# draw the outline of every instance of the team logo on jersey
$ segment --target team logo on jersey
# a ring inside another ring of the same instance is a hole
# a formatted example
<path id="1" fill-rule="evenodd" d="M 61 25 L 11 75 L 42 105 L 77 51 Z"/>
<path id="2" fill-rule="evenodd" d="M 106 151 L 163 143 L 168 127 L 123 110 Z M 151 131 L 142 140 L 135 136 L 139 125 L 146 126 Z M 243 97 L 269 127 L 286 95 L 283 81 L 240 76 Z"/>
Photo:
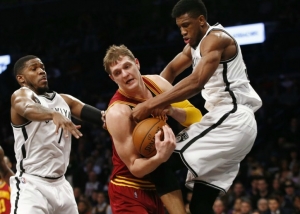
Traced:
<path id="1" fill-rule="evenodd" d="M 177 144 L 178 143 L 179 143 L 189 138 L 188 134 L 186 133 L 188 132 L 183 131 L 179 133 L 176 137 Z"/>
<path id="2" fill-rule="evenodd" d="M 26 181 L 24 177 L 20 177 L 20 181 L 24 184 L 26 183 Z"/>

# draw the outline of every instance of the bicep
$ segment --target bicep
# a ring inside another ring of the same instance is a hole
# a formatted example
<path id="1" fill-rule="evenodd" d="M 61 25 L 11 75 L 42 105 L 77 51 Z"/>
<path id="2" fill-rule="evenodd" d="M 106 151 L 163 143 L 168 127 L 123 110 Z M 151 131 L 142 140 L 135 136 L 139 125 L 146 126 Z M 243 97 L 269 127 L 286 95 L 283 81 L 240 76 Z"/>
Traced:
<path id="1" fill-rule="evenodd" d="M 23 115 L 25 111 L 27 106 L 30 105 L 37 103 L 33 100 L 33 95 L 31 91 L 28 89 L 20 89 L 14 93 L 11 97 L 11 108 L 13 108 L 19 115 Z"/>
<path id="2" fill-rule="evenodd" d="M 201 46 L 201 54 L 202 56 L 199 62 L 196 66 L 193 71 L 193 74 L 198 76 L 199 81 L 200 80 L 203 85 L 207 82 L 216 70 L 220 63 L 222 54 L 224 50 L 224 46 L 222 43 L 222 39 L 221 39 L 217 37 L 211 37 L 213 38 L 205 39 L 203 42 Z"/>
<path id="3" fill-rule="evenodd" d="M 78 99 L 70 95 L 64 94 L 60 94 L 62 97 L 66 102 L 70 108 L 70 109 L 72 116 L 73 116 L 78 119 L 80 118 L 81 112 L 82 109 L 85 104 Z"/>
<path id="4" fill-rule="evenodd" d="M 132 132 L 135 126 L 134 122 L 130 119 L 131 109 L 127 106 L 121 109 L 117 109 L 119 108 L 113 106 L 113 107 L 108 110 L 106 116 L 106 120 L 107 128 L 109 132 L 112 137 L 114 144 L 117 153 L 121 159 L 129 169 L 132 164 L 133 164 L 134 160 L 140 157 L 135 148 L 132 141 Z M 128 109 L 125 108 L 127 107 Z"/>

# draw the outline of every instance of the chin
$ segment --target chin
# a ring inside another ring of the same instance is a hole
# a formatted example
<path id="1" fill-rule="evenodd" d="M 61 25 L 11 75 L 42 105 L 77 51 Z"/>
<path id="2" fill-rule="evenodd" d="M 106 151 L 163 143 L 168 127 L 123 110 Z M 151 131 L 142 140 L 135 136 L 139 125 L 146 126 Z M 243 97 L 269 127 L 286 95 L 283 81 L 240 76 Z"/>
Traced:
<path id="1" fill-rule="evenodd" d="M 37 88 L 38 93 L 41 94 L 46 93 L 49 89 L 48 85 L 47 87 L 46 85 L 45 87 Z"/>

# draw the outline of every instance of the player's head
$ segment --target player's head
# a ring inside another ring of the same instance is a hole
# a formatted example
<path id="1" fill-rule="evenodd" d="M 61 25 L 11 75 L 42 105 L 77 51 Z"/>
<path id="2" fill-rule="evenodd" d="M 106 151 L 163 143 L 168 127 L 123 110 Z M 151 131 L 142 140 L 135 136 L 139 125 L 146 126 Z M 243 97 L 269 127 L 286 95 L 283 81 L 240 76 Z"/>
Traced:
<path id="1" fill-rule="evenodd" d="M 17 60 L 14 66 L 14 74 L 20 86 L 25 86 L 29 88 L 38 94 L 42 94 L 48 90 L 47 74 L 46 74 L 44 65 L 40 59 L 36 56 L 32 55 L 27 55 Z"/>
<path id="2" fill-rule="evenodd" d="M 135 57 L 131 51 L 124 45 L 116 46 L 118 45 L 112 45 L 107 49 L 106 54 L 103 60 L 103 64 L 106 72 L 111 75 L 111 71 L 110 67 L 116 64 L 124 57 L 128 57 L 130 60 L 135 61 L 136 58 Z"/>
<path id="3" fill-rule="evenodd" d="M 176 23 L 180 29 L 182 35 L 186 44 L 189 44 L 191 47 L 195 48 L 200 41 L 203 36 L 204 35 L 207 28 L 207 10 L 204 4 L 201 0 L 179 0 L 173 8 L 172 13 L 172 17 L 176 19 Z"/>
<path id="4" fill-rule="evenodd" d="M 103 63 L 105 70 L 109 75 L 112 80 L 118 84 L 118 86 L 124 90 L 134 90 L 134 88 L 138 87 L 141 80 L 140 67 L 139 61 L 135 58 L 132 52 L 124 45 L 117 46 L 113 45 L 107 49 L 106 54 L 104 58 Z"/>

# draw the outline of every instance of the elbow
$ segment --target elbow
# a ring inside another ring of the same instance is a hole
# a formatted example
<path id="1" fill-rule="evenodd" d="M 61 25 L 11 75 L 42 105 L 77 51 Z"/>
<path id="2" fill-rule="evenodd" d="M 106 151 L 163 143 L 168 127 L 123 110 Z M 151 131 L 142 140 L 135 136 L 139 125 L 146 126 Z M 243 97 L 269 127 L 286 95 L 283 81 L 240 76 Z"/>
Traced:
<path id="1" fill-rule="evenodd" d="M 142 178 L 146 175 L 141 171 L 143 170 L 134 169 L 130 169 L 130 172 L 137 178 Z"/>

